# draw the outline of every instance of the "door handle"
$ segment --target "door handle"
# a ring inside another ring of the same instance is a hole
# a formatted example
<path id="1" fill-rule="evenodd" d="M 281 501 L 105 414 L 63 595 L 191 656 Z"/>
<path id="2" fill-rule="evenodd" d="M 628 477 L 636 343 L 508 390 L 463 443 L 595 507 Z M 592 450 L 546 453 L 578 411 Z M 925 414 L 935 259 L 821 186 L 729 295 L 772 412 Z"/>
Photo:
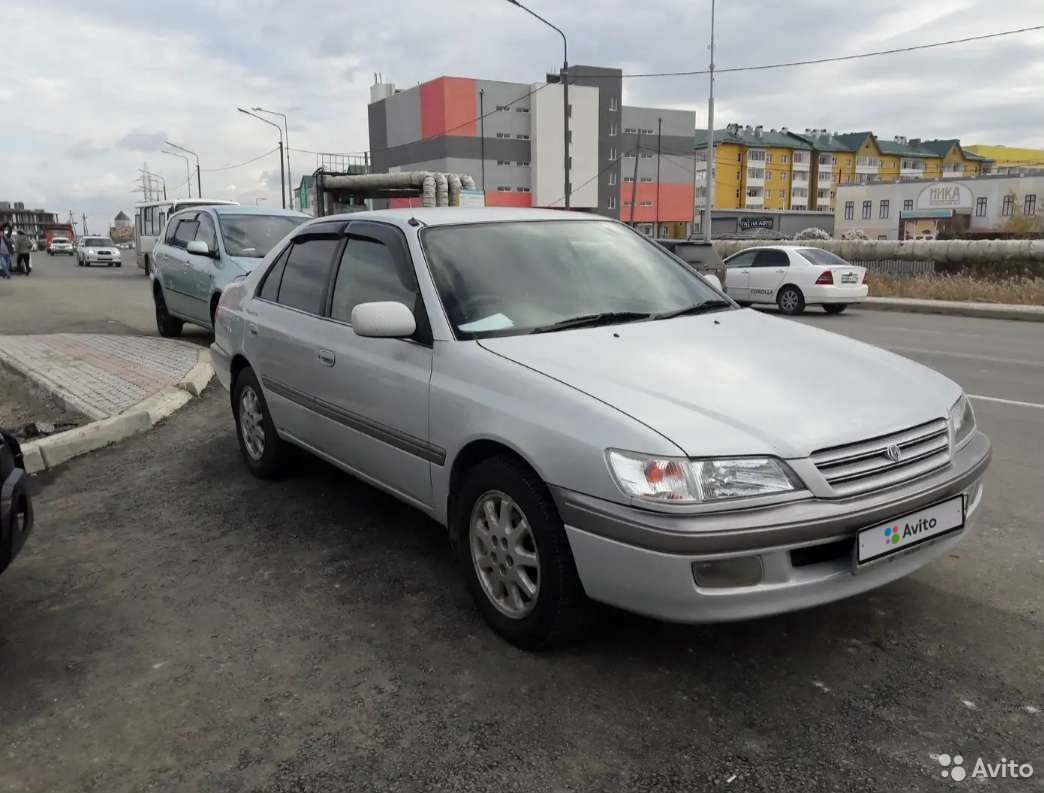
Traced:
<path id="1" fill-rule="evenodd" d="M 782 269 L 777 269 L 776 272 L 778 274 L 783 274 L 785 271 Z"/>
<path id="2" fill-rule="evenodd" d="M 316 353 L 321 364 L 331 367 L 335 365 L 336 358 L 334 353 L 332 351 L 325 349 L 321 349 Z"/>
<path id="3" fill-rule="evenodd" d="M 248 324 L 248 333 L 253 336 L 258 336 L 258 328 L 256 324 L 252 322 Z"/>

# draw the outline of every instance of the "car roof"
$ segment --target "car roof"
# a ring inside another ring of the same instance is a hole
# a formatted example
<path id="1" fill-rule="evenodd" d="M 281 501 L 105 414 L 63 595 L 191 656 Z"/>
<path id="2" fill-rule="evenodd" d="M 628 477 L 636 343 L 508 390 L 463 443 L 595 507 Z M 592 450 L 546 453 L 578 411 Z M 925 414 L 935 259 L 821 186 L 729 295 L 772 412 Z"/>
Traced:
<path id="1" fill-rule="evenodd" d="M 590 213 L 548 209 L 494 207 L 477 208 L 462 207 L 429 207 L 376 210 L 341 214 L 316 218 L 317 221 L 343 220 L 371 220 L 388 222 L 404 227 L 412 217 L 425 226 L 440 226 L 479 223 L 518 221 L 573 220 L 586 221 L 612 219 Z"/>
<path id="2" fill-rule="evenodd" d="M 211 205 L 186 207 L 178 212 L 192 210 L 208 210 L 220 215 L 242 215 L 246 214 L 270 216 L 286 216 L 310 219 L 312 217 L 305 213 L 294 210 L 276 208 L 250 207 L 234 204 L 227 204 L 223 205 Z"/>

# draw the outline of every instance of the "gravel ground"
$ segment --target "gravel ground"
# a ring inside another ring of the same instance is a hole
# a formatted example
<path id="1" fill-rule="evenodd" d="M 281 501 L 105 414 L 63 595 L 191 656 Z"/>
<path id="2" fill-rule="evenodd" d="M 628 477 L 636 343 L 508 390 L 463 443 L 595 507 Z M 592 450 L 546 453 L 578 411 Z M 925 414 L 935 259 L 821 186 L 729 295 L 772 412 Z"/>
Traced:
<path id="1" fill-rule="evenodd" d="M 287 480 L 272 484 L 254 481 L 240 464 L 225 394 L 214 388 L 151 432 L 76 460 L 36 478 L 37 527 L 22 555 L 0 581 L 0 791 L 111 791 L 576 790 L 939 790 L 945 783 L 932 753 L 1019 759 L 1042 768 L 1041 687 L 1040 561 L 1028 529 L 1012 529 L 1004 554 L 984 540 L 970 539 L 952 556 L 877 592 L 810 611 L 731 625 L 684 627 L 608 612 L 586 641 L 570 650 L 531 656 L 502 643 L 481 622 L 454 567 L 440 527 L 389 497 L 305 455 Z M 956 583 L 970 568 L 1002 580 L 1012 594 L 998 600 Z M 987 526 L 1002 525 L 1006 515 L 987 513 Z"/>
<path id="2" fill-rule="evenodd" d="M 0 364 L 0 427 L 12 431 L 19 437 L 24 437 L 23 428 L 35 422 L 48 422 L 59 425 L 58 429 L 67 429 L 85 422 L 86 418 L 78 412 L 67 409 L 63 403 L 16 371 Z"/>

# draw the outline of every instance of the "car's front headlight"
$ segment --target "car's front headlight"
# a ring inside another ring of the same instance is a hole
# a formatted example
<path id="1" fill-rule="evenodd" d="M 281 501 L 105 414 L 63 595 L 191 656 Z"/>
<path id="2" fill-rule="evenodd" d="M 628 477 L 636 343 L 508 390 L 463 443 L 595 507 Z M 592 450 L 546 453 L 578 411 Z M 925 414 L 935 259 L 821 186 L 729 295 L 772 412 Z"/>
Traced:
<path id="1" fill-rule="evenodd" d="M 949 418 L 953 434 L 953 452 L 962 447 L 970 438 L 975 428 L 975 419 L 972 406 L 966 395 L 962 394 L 949 411 Z"/>
<path id="2" fill-rule="evenodd" d="M 691 504 L 771 495 L 796 490 L 800 485 L 799 480 L 782 461 L 769 457 L 747 457 L 701 460 L 690 460 L 686 458 L 654 457 L 631 452 L 609 449 L 606 454 L 610 469 L 618 485 L 626 495 L 654 502 L 674 504 Z"/>

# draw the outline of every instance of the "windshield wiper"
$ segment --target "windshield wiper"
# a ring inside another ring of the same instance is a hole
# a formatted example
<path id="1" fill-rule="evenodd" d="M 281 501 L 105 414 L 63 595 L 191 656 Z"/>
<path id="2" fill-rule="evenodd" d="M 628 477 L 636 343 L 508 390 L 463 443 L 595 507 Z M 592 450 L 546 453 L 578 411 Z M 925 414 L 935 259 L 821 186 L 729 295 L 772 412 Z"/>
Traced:
<path id="1" fill-rule="evenodd" d="M 648 313 L 629 311 L 617 311 L 613 312 L 601 312 L 564 319 L 551 324 L 534 328 L 530 333 L 538 333 L 551 332 L 568 328 L 589 327 L 647 319 L 654 315 Z"/>
<path id="2" fill-rule="evenodd" d="M 658 320 L 668 319 L 685 315 L 696 315 L 724 308 L 730 308 L 733 304 L 729 301 L 718 299 L 711 299 L 695 305 L 667 312 L 658 313 L 653 315 L 651 319 Z"/>

